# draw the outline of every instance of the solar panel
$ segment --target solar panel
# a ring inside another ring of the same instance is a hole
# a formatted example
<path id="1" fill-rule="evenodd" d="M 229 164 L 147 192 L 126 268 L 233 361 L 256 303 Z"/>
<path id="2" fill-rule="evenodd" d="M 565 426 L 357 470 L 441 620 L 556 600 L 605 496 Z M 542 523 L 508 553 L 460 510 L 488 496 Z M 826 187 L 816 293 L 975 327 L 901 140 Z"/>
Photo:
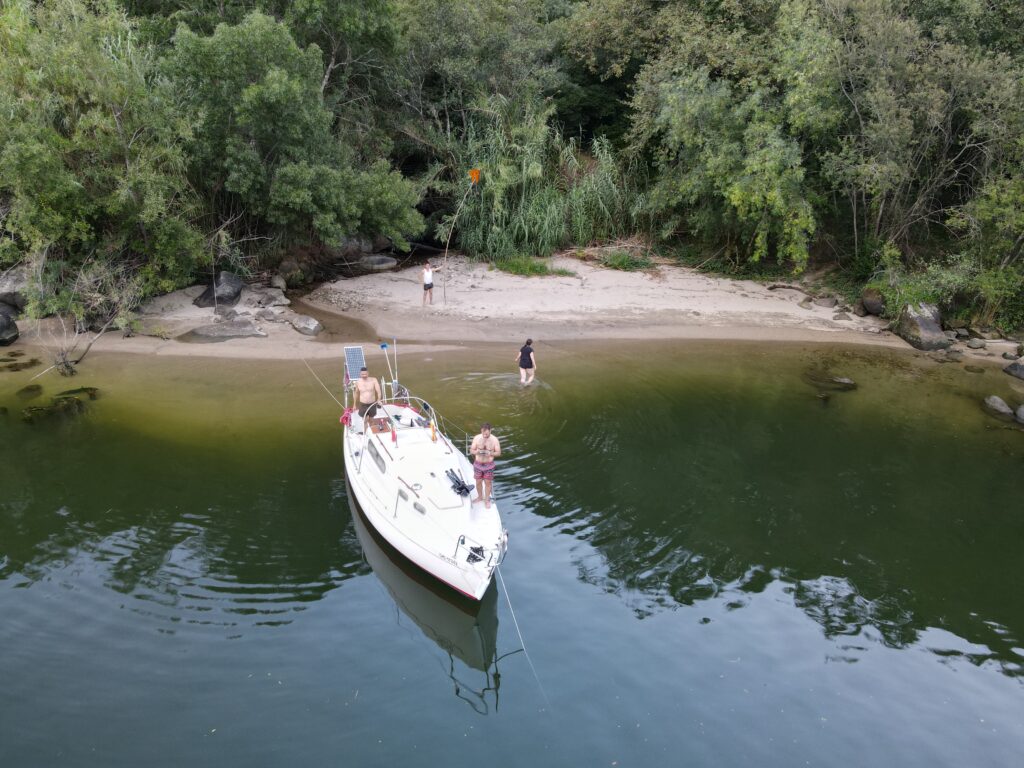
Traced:
<path id="1" fill-rule="evenodd" d="M 354 380 L 359 378 L 360 369 L 366 366 L 363 348 L 360 346 L 344 346 L 346 372 L 349 379 Z"/>

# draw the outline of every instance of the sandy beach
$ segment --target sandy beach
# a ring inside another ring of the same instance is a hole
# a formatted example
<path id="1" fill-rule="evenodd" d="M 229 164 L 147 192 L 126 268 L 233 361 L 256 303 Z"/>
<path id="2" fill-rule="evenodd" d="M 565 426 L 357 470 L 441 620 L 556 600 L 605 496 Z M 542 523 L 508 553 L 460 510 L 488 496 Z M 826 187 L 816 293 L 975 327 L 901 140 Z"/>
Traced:
<path id="1" fill-rule="evenodd" d="M 148 317 L 164 329 L 159 335 L 107 333 L 98 341 L 93 350 L 184 356 L 271 359 L 319 359 L 336 356 L 341 343 L 371 343 L 386 338 L 428 347 L 485 342 L 521 343 L 526 338 L 549 341 L 588 340 L 661 340 L 680 339 L 817 342 L 908 347 L 903 341 L 886 330 L 887 321 L 871 316 L 860 318 L 850 312 L 835 320 L 837 310 L 806 302 L 807 294 L 796 288 L 771 288 L 761 283 L 710 276 L 667 263 L 643 272 L 625 272 L 569 257 L 554 257 L 550 266 L 573 273 L 563 276 L 521 277 L 452 254 L 435 272 L 434 303 L 422 306 L 421 265 L 324 283 L 305 296 L 293 296 L 292 310 L 317 316 L 326 329 L 316 338 L 299 334 L 287 322 L 254 321 L 267 336 L 233 339 L 217 343 L 183 343 L 181 336 L 190 328 L 217 321 L 212 309 L 196 308 L 190 301 L 202 289 L 198 286 L 156 299 Z M 39 323 L 21 322 L 25 343 L 57 347 L 63 334 L 53 321 Z"/>
<path id="2" fill-rule="evenodd" d="M 665 264 L 648 271 L 623 272 L 569 257 L 554 257 L 551 268 L 571 271 L 571 276 L 520 277 L 456 255 L 435 263 L 434 304 L 422 307 L 421 267 L 417 265 L 393 272 L 374 274 L 323 284 L 304 299 L 319 310 L 362 320 L 381 337 L 425 342 L 448 341 L 517 341 L 529 337 L 553 340 L 584 339 L 676 339 L 821 340 L 883 344 L 903 344 L 883 331 L 889 323 L 876 317 L 832 319 L 837 310 L 815 305 L 800 307 L 807 294 L 797 289 L 769 289 L 765 284 L 708 276 L 688 268 Z"/>

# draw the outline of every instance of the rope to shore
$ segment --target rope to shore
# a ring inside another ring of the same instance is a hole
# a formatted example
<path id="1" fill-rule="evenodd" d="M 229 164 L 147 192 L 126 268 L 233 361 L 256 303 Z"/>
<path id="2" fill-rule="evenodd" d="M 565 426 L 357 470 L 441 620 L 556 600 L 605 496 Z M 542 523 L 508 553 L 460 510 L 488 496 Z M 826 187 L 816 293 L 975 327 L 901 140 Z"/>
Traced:
<path id="1" fill-rule="evenodd" d="M 499 566 L 494 569 L 501 583 L 502 589 L 506 597 L 506 600 L 523 650 L 548 711 L 552 711 L 552 707 L 537 673 L 536 669 L 528 652 L 513 609 L 507 588 L 504 581 Z"/>
<path id="2" fill-rule="evenodd" d="M 303 357 L 302 360 L 306 367 L 335 403 L 344 411 L 344 405 L 339 401 L 310 366 L 306 360 Z"/>

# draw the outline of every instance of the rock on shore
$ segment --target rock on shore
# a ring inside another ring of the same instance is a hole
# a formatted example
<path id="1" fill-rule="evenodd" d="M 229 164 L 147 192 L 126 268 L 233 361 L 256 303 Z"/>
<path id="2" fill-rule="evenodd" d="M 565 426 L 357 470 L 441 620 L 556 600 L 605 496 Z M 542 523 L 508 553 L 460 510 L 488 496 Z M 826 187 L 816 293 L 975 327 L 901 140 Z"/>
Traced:
<path id="1" fill-rule="evenodd" d="M 901 312 L 896 329 L 897 334 L 914 347 L 921 350 L 928 351 L 949 348 L 952 343 L 941 328 L 941 317 L 937 308 L 933 304 L 921 303 L 916 305 L 909 305 Z"/>

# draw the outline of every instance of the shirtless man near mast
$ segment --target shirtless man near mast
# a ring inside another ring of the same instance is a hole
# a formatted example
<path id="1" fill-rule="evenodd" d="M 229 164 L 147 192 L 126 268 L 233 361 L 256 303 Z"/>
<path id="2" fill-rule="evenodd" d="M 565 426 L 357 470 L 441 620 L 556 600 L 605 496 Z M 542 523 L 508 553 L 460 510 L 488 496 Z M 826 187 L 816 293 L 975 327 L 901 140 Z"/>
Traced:
<path id="1" fill-rule="evenodd" d="M 481 433 L 474 437 L 469 451 L 474 457 L 474 478 L 476 482 L 477 498 L 473 503 L 477 503 L 483 498 L 486 508 L 490 508 L 491 491 L 495 465 L 494 459 L 501 455 L 501 448 L 498 439 L 491 434 L 491 425 L 486 422 L 481 425 Z"/>
<path id="2" fill-rule="evenodd" d="M 359 416 L 365 418 L 369 410 L 376 402 L 382 398 L 382 394 L 380 384 L 376 378 L 369 376 L 367 368 L 365 366 L 360 369 L 360 376 L 353 383 L 355 389 L 358 411 Z M 368 416 L 372 417 L 374 413 L 370 412 Z"/>

